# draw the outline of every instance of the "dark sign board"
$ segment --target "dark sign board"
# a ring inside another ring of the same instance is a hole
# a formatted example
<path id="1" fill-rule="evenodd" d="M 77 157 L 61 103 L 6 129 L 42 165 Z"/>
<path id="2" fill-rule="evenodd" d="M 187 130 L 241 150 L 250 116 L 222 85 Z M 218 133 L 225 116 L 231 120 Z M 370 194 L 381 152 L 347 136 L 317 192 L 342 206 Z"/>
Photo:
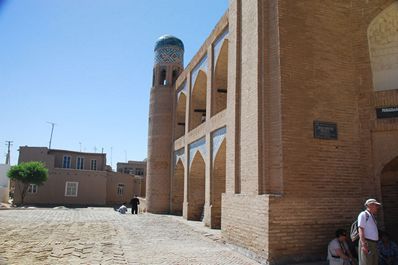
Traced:
<path id="1" fill-rule="evenodd" d="M 323 139 L 337 140 L 338 136 L 337 125 L 336 123 L 329 122 L 315 121 L 313 122 L 314 132 L 314 138 Z"/>
<path id="2" fill-rule="evenodd" d="M 398 117 L 398 106 L 390 106 L 392 107 L 388 107 L 376 108 L 377 119 L 378 118 L 380 119 L 385 118 L 393 118 Z"/>

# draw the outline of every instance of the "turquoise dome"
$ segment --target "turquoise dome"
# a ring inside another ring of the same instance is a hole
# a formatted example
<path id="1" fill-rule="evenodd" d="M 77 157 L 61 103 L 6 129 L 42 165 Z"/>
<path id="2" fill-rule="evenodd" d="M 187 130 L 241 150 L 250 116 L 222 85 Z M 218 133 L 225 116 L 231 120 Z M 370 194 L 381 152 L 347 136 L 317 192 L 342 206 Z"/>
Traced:
<path id="1" fill-rule="evenodd" d="M 162 36 L 156 41 L 154 51 L 155 51 L 160 48 L 167 46 L 176 46 L 183 50 L 184 50 L 184 46 L 183 42 L 179 39 L 171 35 L 166 35 Z"/>

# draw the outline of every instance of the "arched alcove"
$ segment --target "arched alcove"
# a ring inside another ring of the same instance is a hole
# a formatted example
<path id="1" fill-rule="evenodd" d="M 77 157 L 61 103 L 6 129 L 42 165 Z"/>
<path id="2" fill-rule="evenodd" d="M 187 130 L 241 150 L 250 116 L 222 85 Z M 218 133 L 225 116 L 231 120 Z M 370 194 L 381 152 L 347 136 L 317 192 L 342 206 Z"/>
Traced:
<path id="1" fill-rule="evenodd" d="M 373 19 L 368 28 L 368 33 L 369 51 L 372 70 L 374 90 L 378 91 L 398 89 L 398 33 L 397 29 L 398 21 L 398 2 L 394 1 L 390 6 L 385 9 L 377 16 Z"/>
<path id="2" fill-rule="evenodd" d="M 175 126 L 175 139 L 177 139 L 184 135 L 185 133 L 185 127 L 186 107 L 186 98 L 185 94 L 181 92 L 179 95 L 177 100 Z"/>
<path id="3" fill-rule="evenodd" d="M 211 228 L 221 228 L 221 197 L 223 192 L 224 194 L 226 187 L 226 142 L 225 137 L 222 143 L 218 150 L 213 163 L 212 176 L 212 188 L 211 190 L 212 194 L 211 199 L 212 197 L 211 204 Z"/>
<path id="4" fill-rule="evenodd" d="M 180 158 L 179 160 L 176 166 L 175 166 L 172 178 L 172 184 L 171 205 L 171 213 L 177 215 L 182 215 L 183 208 L 184 192 L 184 166 Z"/>
<path id="5" fill-rule="evenodd" d="M 194 129 L 202 123 L 206 121 L 206 112 L 207 80 L 207 76 L 205 72 L 200 69 L 197 76 L 192 90 L 190 110 L 190 130 Z"/>
<path id="6" fill-rule="evenodd" d="M 214 79 L 214 88 L 215 90 L 213 94 L 213 111 L 212 116 L 227 108 L 227 100 L 228 66 L 228 40 L 226 39 L 223 43 L 220 50 L 217 60 L 215 64 Z"/>
<path id="7" fill-rule="evenodd" d="M 203 218 L 203 214 L 205 199 L 205 163 L 204 159 L 199 151 L 197 151 L 194 156 L 189 172 L 189 177 L 188 200 L 188 219 L 191 220 L 201 221 Z"/>

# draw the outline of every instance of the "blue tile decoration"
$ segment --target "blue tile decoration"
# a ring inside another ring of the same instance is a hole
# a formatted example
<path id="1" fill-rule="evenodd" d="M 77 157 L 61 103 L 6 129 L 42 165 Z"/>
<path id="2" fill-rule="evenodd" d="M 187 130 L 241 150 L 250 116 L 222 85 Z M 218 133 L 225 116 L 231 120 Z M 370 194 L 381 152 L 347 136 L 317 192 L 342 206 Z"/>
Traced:
<path id="1" fill-rule="evenodd" d="M 175 163 L 173 164 L 176 166 L 178 163 L 180 159 L 184 165 L 185 168 L 185 148 L 182 148 L 174 152 L 175 155 L 174 156 Z"/>
<path id="2" fill-rule="evenodd" d="M 206 155 L 206 141 L 205 137 L 202 138 L 194 142 L 189 145 L 189 162 L 190 168 L 192 163 L 192 162 L 196 152 L 200 152 L 202 155 L 203 159 L 205 159 Z"/>
<path id="3" fill-rule="evenodd" d="M 223 45 L 225 43 L 223 42 L 228 40 L 228 34 L 229 32 L 227 28 L 217 39 L 214 43 L 213 50 L 214 63 L 213 64 L 214 68 L 213 70 L 214 72 L 217 63 L 221 48 Z"/>
<path id="4" fill-rule="evenodd" d="M 184 45 L 182 41 L 176 37 L 171 35 L 163 35 L 156 41 L 154 49 L 155 52 L 160 48 L 167 46 L 174 46 L 184 51 Z"/>
<path id="5" fill-rule="evenodd" d="M 154 63 L 157 64 L 179 64 L 183 65 L 183 57 L 184 51 L 178 47 L 174 46 L 169 46 L 167 47 L 162 47 L 157 49 L 155 53 L 155 59 Z"/>
<path id="6" fill-rule="evenodd" d="M 208 65 L 207 60 L 207 55 L 202 58 L 202 60 L 196 66 L 192 71 L 191 76 L 191 90 L 193 89 L 196 79 L 199 73 L 199 71 L 205 71 L 203 72 L 207 74 L 207 69 Z"/>
<path id="7" fill-rule="evenodd" d="M 226 127 L 224 127 L 217 130 L 212 133 L 212 161 L 214 162 L 216 156 L 220 147 L 224 140 L 226 136 Z"/>

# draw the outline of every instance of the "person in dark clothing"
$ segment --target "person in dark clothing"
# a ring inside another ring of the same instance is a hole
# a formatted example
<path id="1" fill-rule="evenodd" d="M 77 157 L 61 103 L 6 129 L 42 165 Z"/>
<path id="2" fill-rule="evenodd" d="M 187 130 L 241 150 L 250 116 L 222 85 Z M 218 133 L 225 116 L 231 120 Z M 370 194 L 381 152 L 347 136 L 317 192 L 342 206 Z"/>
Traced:
<path id="1" fill-rule="evenodd" d="M 140 204 L 139 200 L 135 194 L 134 196 L 131 200 L 130 203 L 132 206 L 132 214 L 138 214 L 138 205 Z"/>

